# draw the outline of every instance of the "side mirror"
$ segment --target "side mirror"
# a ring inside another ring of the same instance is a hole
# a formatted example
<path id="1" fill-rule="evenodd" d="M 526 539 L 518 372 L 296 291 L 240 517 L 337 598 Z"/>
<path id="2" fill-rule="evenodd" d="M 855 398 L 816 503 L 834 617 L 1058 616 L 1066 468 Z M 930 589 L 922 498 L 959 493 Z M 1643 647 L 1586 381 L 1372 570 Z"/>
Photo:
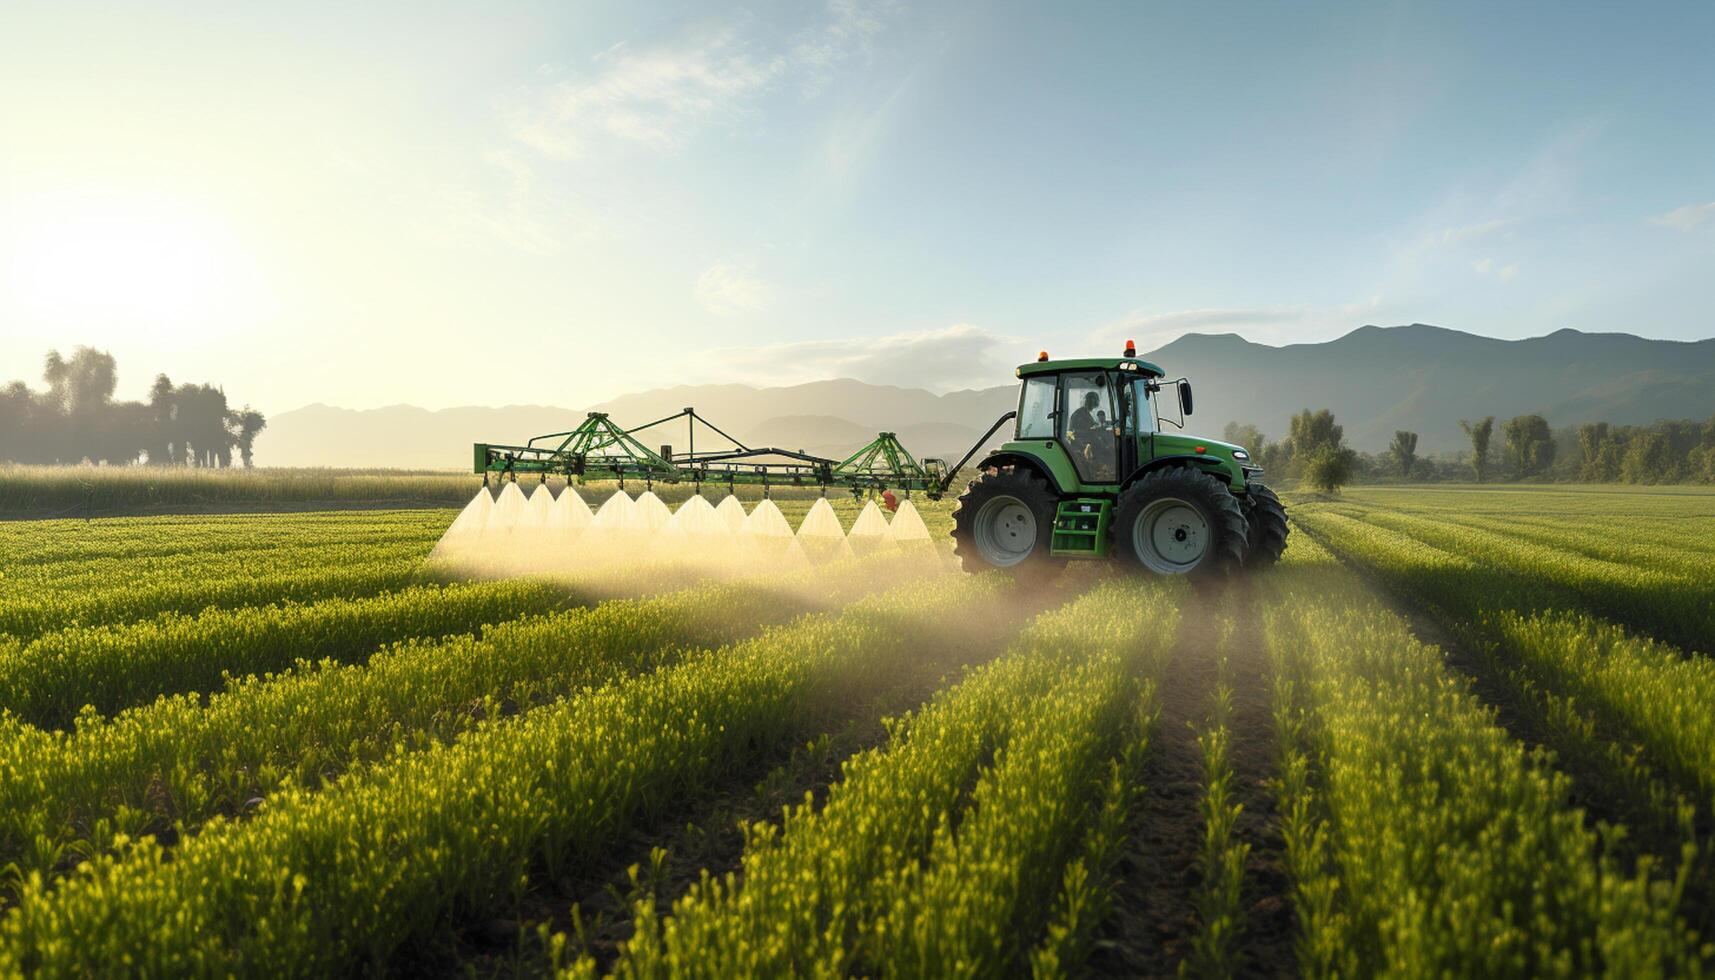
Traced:
<path id="1" fill-rule="evenodd" d="M 1193 397 L 1191 385 L 1188 381 L 1182 380 L 1177 384 L 1180 404 L 1184 416 L 1190 416 L 1193 412 Z"/>

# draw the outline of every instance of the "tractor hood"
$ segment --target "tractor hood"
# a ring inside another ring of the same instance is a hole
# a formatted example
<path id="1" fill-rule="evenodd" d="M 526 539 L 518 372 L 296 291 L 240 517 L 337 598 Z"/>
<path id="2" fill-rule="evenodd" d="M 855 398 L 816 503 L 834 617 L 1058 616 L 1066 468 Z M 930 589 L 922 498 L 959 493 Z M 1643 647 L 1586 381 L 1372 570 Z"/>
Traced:
<path id="1" fill-rule="evenodd" d="M 1158 458 L 1163 456 L 1180 455 L 1203 457 L 1224 470 L 1231 486 L 1237 489 L 1243 487 L 1247 481 L 1244 469 L 1257 466 L 1243 447 L 1225 442 L 1192 435 L 1177 433 L 1158 433 L 1154 438 L 1154 455 Z"/>

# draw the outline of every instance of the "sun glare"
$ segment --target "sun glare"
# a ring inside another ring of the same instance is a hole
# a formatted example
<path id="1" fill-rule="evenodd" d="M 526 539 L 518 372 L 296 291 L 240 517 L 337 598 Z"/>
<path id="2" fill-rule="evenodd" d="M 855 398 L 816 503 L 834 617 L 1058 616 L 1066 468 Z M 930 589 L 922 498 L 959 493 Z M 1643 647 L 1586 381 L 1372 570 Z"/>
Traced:
<path id="1" fill-rule="evenodd" d="M 0 301 L 49 320 L 76 322 L 123 315 L 125 323 L 201 331 L 213 328 L 221 314 L 241 310 L 258 299 L 255 273 L 231 231 L 218 217 L 185 201 L 142 195 L 83 193 L 39 197 L 0 205 Z"/>

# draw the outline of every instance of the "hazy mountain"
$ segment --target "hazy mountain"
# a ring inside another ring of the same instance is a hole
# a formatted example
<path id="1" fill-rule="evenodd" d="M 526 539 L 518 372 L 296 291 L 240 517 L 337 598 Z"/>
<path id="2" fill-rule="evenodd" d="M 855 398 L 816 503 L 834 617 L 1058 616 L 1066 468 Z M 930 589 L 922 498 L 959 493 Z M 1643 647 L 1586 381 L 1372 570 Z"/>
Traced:
<path id="1" fill-rule="evenodd" d="M 274 415 L 255 442 L 259 465 L 280 466 L 383 467 L 461 469 L 470 467 L 474 442 L 521 442 L 533 435 L 572 428 L 585 417 L 582 412 L 543 406 L 463 407 L 432 411 L 404 404 L 360 411 L 316 404 Z"/>
<path id="2" fill-rule="evenodd" d="M 1144 356 L 1162 366 L 1171 378 L 1189 376 L 1195 384 L 1197 413 L 1188 428 L 1216 436 L 1227 421 L 1255 422 L 1271 439 L 1284 435 L 1290 415 L 1302 408 L 1331 407 L 1344 425 L 1349 444 L 1379 452 L 1398 428 L 1419 432 L 1422 453 L 1463 448 L 1459 419 L 1539 413 L 1557 427 L 1598 420 L 1631 425 L 1666 418 L 1706 418 L 1715 412 L 1715 340 L 1680 342 L 1563 330 L 1541 338 L 1506 342 L 1423 324 L 1388 328 L 1365 326 L 1331 342 L 1270 347 L 1232 335 L 1188 335 Z M 724 385 L 682 386 L 627 395 L 590 407 L 632 426 L 673 414 L 687 405 L 751 446 L 770 445 L 840 458 L 870 440 L 877 431 L 893 431 L 915 455 L 957 457 L 1001 414 L 1016 407 L 1016 383 L 946 394 L 841 379 L 775 388 Z M 521 442 L 532 435 L 573 428 L 586 411 L 539 406 L 473 407 L 430 411 L 405 405 L 358 411 L 314 405 L 276 415 L 257 442 L 257 459 L 265 465 L 467 467 L 473 442 Z M 685 427 L 677 422 L 645 433 L 645 444 L 686 448 Z M 697 449 L 718 448 L 719 440 L 702 429 Z"/>
<path id="3" fill-rule="evenodd" d="M 1684 342 L 1650 340 L 1624 334 L 1588 334 L 1566 329 L 1538 338 L 1505 342 L 1424 324 L 1391 328 L 1364 326 L 1332 342 L 1269 347 L 1232 335 L 1187 335 L 1148 355 L 1173 377 L 1193 378 L 1198 411 L 1192 428 L 1216 432 L 1229 419 L 1256 423 L 1271 439 L 1285 434 L 1289 415 L 1302 408 L 1332 408 L 1344 427 L 1349 444 L 1371 451 L 1384 449 L 1396 429 L 1417 431 L 1423 453 L 1465 447 L 1459 419 L 1538 413 L 1558 428 L 1592 420 L 1634 425 L 1664 418 L 1706 418 L 1715 412 L 1715 340 Z"/>

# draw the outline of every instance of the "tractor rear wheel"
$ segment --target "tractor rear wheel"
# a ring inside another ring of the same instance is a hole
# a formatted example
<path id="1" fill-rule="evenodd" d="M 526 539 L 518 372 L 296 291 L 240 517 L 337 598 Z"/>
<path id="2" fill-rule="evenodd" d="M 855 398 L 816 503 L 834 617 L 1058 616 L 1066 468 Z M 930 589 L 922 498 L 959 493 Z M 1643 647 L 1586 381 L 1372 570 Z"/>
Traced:
<path id="1" fill-rule="evenodd" d="M 1285 509 L 1278 497 L 1269 487 L 1257 482 L 1251 482 L 1247 488 L 1247 502 L 1245 508 L 1248 528 L 1246 565 L 1261 569 L 1277 562 L 1286 548 L 1289 531 Z"/>
<path id="2" fill-rule="evenodd" d="M 1044 481 L 1030 472 L 1002 470 L 986 474 L 971 483 L 959 498 L 952 515 L 954 550 L 964 571 L 976 572 L 992 568 L 1013 569 L 1021 573 L 1053 572 L 1064 566 L 1064 560 L 1051 558 L 1049 552 L 1057 498 Z"/>
<path id="3" fill-rule="evenodd" d="M 1159 574 L 1222 575 L 1240 566 L 1244 561 L 1248 530 L 1245 516 L 1237 499 L 1222 482 L 1207 474 L 1187 467 L 1176 467 L 1147 474 L 1122 492 L 1115 507 L 1114 534 L 1118 553 Z"/>

